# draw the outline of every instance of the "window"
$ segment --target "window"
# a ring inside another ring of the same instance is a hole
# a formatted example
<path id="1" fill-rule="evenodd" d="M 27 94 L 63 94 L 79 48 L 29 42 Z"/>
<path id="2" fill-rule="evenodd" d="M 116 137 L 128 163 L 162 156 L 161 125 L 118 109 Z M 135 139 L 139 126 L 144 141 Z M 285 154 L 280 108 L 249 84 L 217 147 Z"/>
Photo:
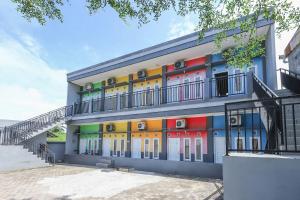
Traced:
<path id="1" fill-rule="evenodd" d="M 158 159 L 159 157 L 159 139 L 155 138 L 154 140 L 153 138 L 153 157 L 154 159 Z"/>
<path id="2" fill-rule="evenodd" d="M 197 99 L 202 98 L 202 93 L 201 78 L 199 77 L 195 77 L 195 87 L 194 85 L 195 89 L 195 97 L 193 98 Z"/>
<path id="3" fill-rule="evenodd" d="M 152 95 L 151 87 L 149 86 L 147 86 L 146 90 L 146 94 L 145 98 L 146 96 L 145 103 L 147 106 L 154 104 L 153 103 L 152 99 L 153 93 Z"/>
<path id="4" fill-rule="evenodd" d="M 249 66 L 247 70 L 248 72 L 251 71 L 253 72 L 253 74 L 257 75 L 257 66 L 258 68 L 257 64 L 252 65 L 250 68 Z"/>
<path id="5" fill-rule="evenodd" d="M 249 140 L 250 144 L 249 147 L 250 145 L 250 150 L 252 150 L 256 151 L 260 150 L 260 141 L 259 137 L 250 137 L 250 142 Z M 256 133 L 255 131 L 254 136 Z"/>
<path id="6" fill-rule="evenodd" d="M 235 69 L 234 82 L 235 90 L 233 91 L 236 95 L 237 94 L 244 92 L 242 90 L 243 78 L 243 74 L 242 74 L 240 69 Z"/>
<path id="7" fill-rule="evenodd" d="M 157 83 L 154 88 L 154 105 L 158 105 L 160 101 L 160 88 L 159 90 L 160 87 Z"/>
<path id="8" fill-rule="evenodd" d="M 113 146 L 113 156 L 117 156 L 117 139 L 114 139 Z"/>
<path id="9" fill-rule="evenodd" d="M 89 138 L 88 143 L 88 154 L 92 153 L 91 152 L 91 140 Z"/>
<path id="10" fill-rule="evenodd" d="M 184 82 L 184 100 L 186 100 L 190 98 L 190 83 L 189 85 L 190 80 L 189 79 L 185 79 Z"/>
<path id="11" fill-rule="evenodd" d="M 94 152 L 92 153 L 97 154 L 98 153 L 97 150 L 97 139 L 95 139 L 94 142 Z"/>
<path id="12" fill-rule="evenodd" d="M 125 141 L 123 138 L 121 141 L 121 147 L 120 156 L 123 157 L 125 156 Z"/>
<path id="13" fill-rule="evenodd" d="M 196 138 L 195 141 L 195 160 L 198 161 L 202 161 L 202 142 L 201 138 Z"/>
<path id="14" fill-rule="evenodd" d="M 243 151 L 244 149 L 244 138 L 240 137 L 238 138 L 237 136 L 235 142 L 236 142 L 235 146 L 238 152 L 239 151 Z"/>
<path id="15" fill-rule="evenodd" d="M 150 144 L 148 143 L 150 143 L 149 139 L 145 139 L 144 142 L 144 158 L 149 158 L 150 157 L 149 153 L 150 155 L 149 150 Z"/>
<path id="16" fill-rule="evenodd" d="M 190 139 L 188 138 L 184 138 L 184 160 L 190 160 Z"/>
<path id="17" fill-rule="evenodd" d="M 178 102 L 179 100 L 179 90 L 180 86 L 179 85 L 179 80 L 175 79 L 176 80 L 168 81 L 167 94 L 167 99 L 168 103 L 174 102 Z"/>

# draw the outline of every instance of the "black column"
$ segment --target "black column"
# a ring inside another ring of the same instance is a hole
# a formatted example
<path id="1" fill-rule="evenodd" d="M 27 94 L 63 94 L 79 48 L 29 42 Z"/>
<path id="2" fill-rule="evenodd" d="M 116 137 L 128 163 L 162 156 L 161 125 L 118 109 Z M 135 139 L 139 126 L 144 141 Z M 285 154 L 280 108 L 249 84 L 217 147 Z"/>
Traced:
<path id="1" fill-rule="evenodd" d="M 214 161 L 214 141 L 213 124 L 213 116 L 207 116 L 207 154 L 204 154 L 203 157 L 204 162 L 209 162 L 213 163 Z"/>
<path id="2" fill-rule="evenodd" d="M 99 147 L 98 151 L 100 156 L 102 156 L 103 153 L 102 152 L 103 138 L 103 124 L 99 124 L 99 143 L 98 147 Z"/>
<path id="3" fill-rule="evenodd" d="M 165 103 L 167 103 L 167 78 L 166 74 L 167 70 L 167 66 L 165 65 L 163 66 L 162 67 L 162 91 L 161 89 L 162 94 L 161 92 L 162 97 L 162 101 L 163 105 Z"/>
<path id="4" fill-rule="evenodd" d="M 105 81 L 102 81 L 101 96 L 101 98 L 100 111 L 104 111 L 105 101 Z"/>
<path id="5" fill-rule="evenodd" d="M 127 122 L 127 151 L 125 153 L 125 157 L 126 157 L 130 158 L 131 156 L 131 122 Z"/>
<path id="6" fill-rule="evenodd" d="M 162 142 L 161 147 L 163 148 L 161 148 L 162 150 L 159 156 L 159 159 L 163 160 L 167 160 L 167 121 L 166 119 L 162 119 L 162 139 L 161 144 Z"/>
<path id="7" fill-rule="evenodd" d="M 128 93 L 128 108 L 131 108 L 132 106 L 132 102 L 133 88 L 133 75 L 131 74 L 129 74 L 129 78 Z"/>

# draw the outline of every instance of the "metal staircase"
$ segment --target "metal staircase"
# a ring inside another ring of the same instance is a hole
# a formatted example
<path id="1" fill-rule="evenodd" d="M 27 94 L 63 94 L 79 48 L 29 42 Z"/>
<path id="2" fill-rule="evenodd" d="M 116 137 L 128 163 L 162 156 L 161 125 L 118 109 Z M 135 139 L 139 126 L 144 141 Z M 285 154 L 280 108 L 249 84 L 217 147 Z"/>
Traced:
<path id="1" fill-rule="evenodd" d="M 60 108 L 46 113 L 30 119 L 5 127 L 4 128 L 0 133 L 0 144 L 4 145 L 8 145 L 21 144 L 25 141 L 49 130 L 60 123 L 64 122 L 66 118 L 67 117 L 72 115 L 72 106 L 65 106 Z"/>
<path id="2" fill-rule="evenodd" d="M 73 110 L 73 106 L 65 106 L 30 119 L 23 121 L 17 123 L 6 127 L 0 131 L 0 145 L 5 146 L 22 146 L 35 155 L 43 160 L 48 163 L 55 163 L 55 153 L 50 150 L 47 146 L 46 141 L 47 143 L 47 131 L 62 123 L 64 123 L 67 117 L 72 115 Z"/>
<path id="3" fill-rule="evenodd" d="M 292 153 L 300 153 L 300 95 L 295 95 L 294 91 L 291 91 L 287 89 L 273 91 L 255 75 L 253 75 L 253 100 L 225 104 L 226 128 L 226 144 L 227 156 L 229 152 L 245 151 L 271 153 L 283 154 Z M 246 138 L 246 129 L 251 129 L 249 138 L 258 138 L 260 144 L 258 149 L 250 149 L 255 145 L 253 140 L 251 145 L 247 145 L 245 141 L 243 149 L 239 149 L 236 147 L 232 146 L 232 138 L 238 131 L 238 138 Z M 228 119 L 233 115 L 237 115 L 250 116 L 250 120 L 248 121 L 248 125 L 243 125 L 240 127 L 232 127 Z M 259 122 L 254 120 L 259 115 Z M 244 133 L 240 134 L 241 130 L 245 130 Z M 258 132 L 260 134 L 254 134 Z"/>

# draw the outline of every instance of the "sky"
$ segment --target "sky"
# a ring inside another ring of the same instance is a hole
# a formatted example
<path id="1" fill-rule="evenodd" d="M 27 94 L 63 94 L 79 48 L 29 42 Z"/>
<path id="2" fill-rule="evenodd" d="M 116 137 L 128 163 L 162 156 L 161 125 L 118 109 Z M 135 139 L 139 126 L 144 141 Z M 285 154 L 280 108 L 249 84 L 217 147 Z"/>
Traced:
<path id="1" fill-rule="evenodd" d="M 0 88 L 1 92 L 0 105 L 0 119 L 6 119 L 23 120 L 65 105 L 66 103 L 67 86 L 66 73 L 82 68 L 119 56 L 194 32 L 197 19 L 191 16 L 184 17 L 180 17 L 171 12 L 166 13 L 160 18 L 158 22 L 153 22 L 139 27 L 136 21 L 123 22 L 112 9 L 107 8 L 91 16 L 85 6 L 84 1 L 73 1 L 63 7 L 64 20 L 63 24 L 57 21 L 48 21 L 46 25 L 42 26 L 34 21 L 30 22 L 25 19 L 17 12 L 14 4 L 8 1 L 0 1 Z M 283 34 L 281 38 L 276 40 L 277 57 L 281 54 L 295 31 L 295 30 Z M 285 67 L 280 60 L 276 63 L 278 67 Z"/>

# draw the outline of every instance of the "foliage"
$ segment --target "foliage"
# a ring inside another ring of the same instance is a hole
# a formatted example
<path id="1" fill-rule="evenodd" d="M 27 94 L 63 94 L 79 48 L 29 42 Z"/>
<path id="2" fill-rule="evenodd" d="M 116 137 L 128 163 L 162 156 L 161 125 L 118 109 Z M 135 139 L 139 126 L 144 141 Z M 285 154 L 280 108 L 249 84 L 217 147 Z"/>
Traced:
<path id="1" fill-rule="evenodd" d="M 293 6 L 291 2 L 287 0 L 85 0 L 87 9 L 91 15 L 106 7 L 110 7 L 115 10 L 124 21 L 130 19 L 137 19 L 140 26 L 152 20 L 158 20 L 163 13 L 169 10 L 174 10 L 179 16 L 194 15 L 198 16 L 198 23 L 194 30 L 199 30 L 199 39 L 203 38 L 205 32 L 211 29 L 224 30 L 218 33 L 215 39 L 216 48 L 222 49 L 223 45 L 226 40 L 226 31 L 239 27 L 244 34 L 234 35 L 234 40 L 239 50 L 228 51 L 224 56 L 230 65 L 238 67 L 251 64 L 251 59 L 256 56 L 263 55 L 264 49 L 262 42 L 265 38 L 261 37 L 257 37 L 256 26 L 256 22 L 261 17 L 276 22 L 276 31 L 279 34 L 286 30 L 290 30 L 296 28 L 300 25 L 300 9 Z M 62 22 L 63 20 L 61 9 L 63 5 L 69 2 L 68 0 L 10 0 L 17 4 L 17 9 L 27 20 L 36 19 L 40 24 L 44 25 L 48 19 L 56 19 Z"/>
<path id="2" fill-rule="evenodd" d="M 60 126 L 55 126 L 55 127 L 48 131 L 47 136 L 47 141 L 50 142 L 65 142 L 66 140 L 66 133 L 64 129 Z"/>

